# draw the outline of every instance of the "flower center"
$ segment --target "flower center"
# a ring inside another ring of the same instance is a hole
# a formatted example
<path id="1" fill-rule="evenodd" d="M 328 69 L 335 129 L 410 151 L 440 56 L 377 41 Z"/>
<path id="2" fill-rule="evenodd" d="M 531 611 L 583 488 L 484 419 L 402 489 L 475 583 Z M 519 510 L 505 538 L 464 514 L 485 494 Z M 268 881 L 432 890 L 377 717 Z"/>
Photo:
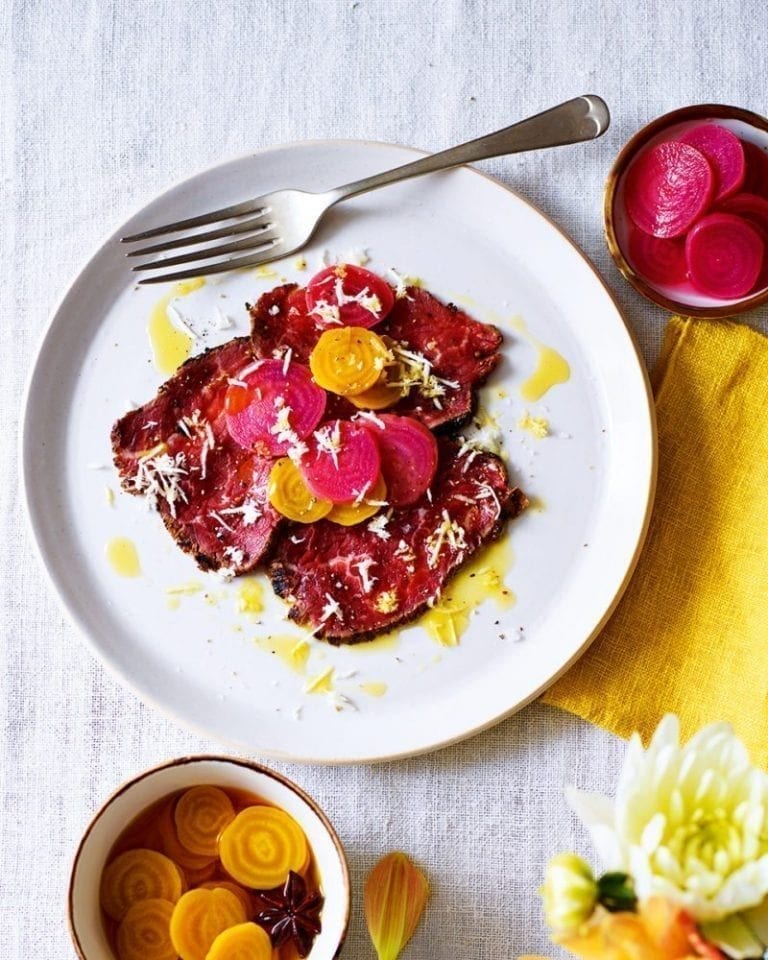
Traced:
<path id="1" fill-rule="evenodd" d="M 734 817 L 732 812 L 721 808 L 707 810 L 700 808 L 695 810 L 685 822 L 668 830 L 652 857 L 655 871 L 665 876 L 679 887 L 697 895 L 712 896 L 732 873 L 768 849 L 764 838 L 755 835 Z"/>

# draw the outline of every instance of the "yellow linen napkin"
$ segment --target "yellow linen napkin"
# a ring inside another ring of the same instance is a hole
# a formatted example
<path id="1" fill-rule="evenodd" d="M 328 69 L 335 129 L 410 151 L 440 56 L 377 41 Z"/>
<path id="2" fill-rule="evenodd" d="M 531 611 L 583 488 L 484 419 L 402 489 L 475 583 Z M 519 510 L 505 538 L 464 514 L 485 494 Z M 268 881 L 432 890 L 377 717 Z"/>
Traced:
<path id="1" fill-rule="evenodd" d="M 654 378 L 659 438 L 659 470 L 657 496 L 648 538 L 632 581 L 611 620 L 583 658 L 542 698 L 625 737 L 638 730 L 646 741 L 665 712 L 678 712 L 686 737 L 708 721 L 729 720 L 757 763 L 768 764 L 768 339 L 741 323 L 671 318 Z"/>

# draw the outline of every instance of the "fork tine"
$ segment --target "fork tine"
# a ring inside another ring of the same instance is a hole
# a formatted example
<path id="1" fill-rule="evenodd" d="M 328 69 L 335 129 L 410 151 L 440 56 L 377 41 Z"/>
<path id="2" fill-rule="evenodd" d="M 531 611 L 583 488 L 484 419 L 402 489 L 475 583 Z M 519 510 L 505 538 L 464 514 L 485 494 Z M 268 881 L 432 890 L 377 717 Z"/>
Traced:
<path id="1" fill-rule="evenodd" d="M 144 277 L 138 281 L 139 285 L 148 285 L 181 280 L 225 272 L 248 267 L 255 267 L 281 258 L 291 251 L 282 250 L 275 252 L 276 248 L 270 248 L 266 255 L 256 255 L 228 260 L 196 268 L 155 276 Z"/>
<path id="2" fill-rule="evenodd" d="M 253 213 L 266 213 L 266 197 L 260 197 L 252 200 L 243 202 L 198 216 L 155 227 L 145 231 L 121 238 L 121 242 L 126 243 L 143 240 L 165 234 L 207 225 L 222 220 Z"/>
<path id="3" fill-rule="evenodd" d="M 137 265 L 132 268 L 133 272 L 139 272 L 158 269 L 198 261 L 208 260 L 218 256 L 243 250 L 255 250 L 272 247 L 281 240 L 273 232 L 262 233 L 229 243 L 192 252 L 177 256 Z"/>
<path id="4" fill-rule="evenodd" d="M 126 253 L 126 257 L 138 257 L 162 252 L 169 250 L 217 239 L 240 233 L 255 232 L 261 227 L 263 232 L 273 225 L 261 215 L 244 221 L 240 221 L 217 229 L 162 242 L 157 244 L 132 250 Z"/>

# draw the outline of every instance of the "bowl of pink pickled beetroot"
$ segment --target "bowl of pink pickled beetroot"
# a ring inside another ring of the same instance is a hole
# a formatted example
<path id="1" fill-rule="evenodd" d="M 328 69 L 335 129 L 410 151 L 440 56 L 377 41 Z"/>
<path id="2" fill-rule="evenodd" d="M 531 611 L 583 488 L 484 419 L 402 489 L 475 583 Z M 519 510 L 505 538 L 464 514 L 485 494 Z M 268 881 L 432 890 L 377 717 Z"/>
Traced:
<path id="1" fill-rule="evenodd" d="M 643 296 L 668 309 L 695 317 L 727 317 L 768 302 L 768 120 L 754 113 L 725 105 L 699 105 L 670 112 L 642 128 L 622 149 L 607 179 L 604 207 L 605 233 L 610 252 L 623 275 Z"/>

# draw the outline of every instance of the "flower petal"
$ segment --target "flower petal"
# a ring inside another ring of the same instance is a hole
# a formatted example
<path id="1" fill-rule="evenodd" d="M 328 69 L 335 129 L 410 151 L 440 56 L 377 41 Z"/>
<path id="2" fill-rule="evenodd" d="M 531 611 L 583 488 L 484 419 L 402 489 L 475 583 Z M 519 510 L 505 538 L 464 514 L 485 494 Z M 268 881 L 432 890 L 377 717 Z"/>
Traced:
<path id="1" fill-rule="evenodd" d="M 379 960 L 396 960 L 414 932 L 424 909 L 429 893 L 429 887 L 425 876 L 404 853 L 396 852 L 384 857 L 371 871 L 365 885 L 364 902 L 367 925 Z"/>
<path id="2" fill-rule="evenodd" d="M 658 811 L 646 825 L 641 834 L 640 843 L 644 851 L 648 854 L 652 854 L 659 846 L 663 838 L 667 822 L 666 817 L 663 812 Z"/>
<path id="3" fill-rule="evenodd" d="M 590 827 L 597 825 L 612 827 L 614 823 L 614 807 L 612 801 L 607 797 L 598 794 L 581 791 L 570 786 L 565 792 L 567 801 L 573 811 L 579 818 L 585 826 Z"/>
<path id="4" fill-rule="evenodd" d="M 607 870 L 621 870 L 626 866 L 614 827 L 613 805 L 609 798 L 569 788 L 566 792 L 567 801 L 589 832 L 592 842 L 603 868 Z"/>
<path id="5" fill-rule="evenodd" d="M 613 805 L 608 798 L 570 791 L 569 802 L 588 828 L 607 869 L 626 871 L 631 874 L 640 900 L 656 894 L 682 906 L 695 921 L 715 920 L 751 906 L 768 897 L 768 774 L 750 765 L 748 754 L 728 723 L 709 724 L 681 746 L 679 720 L 673 714 L 663 717 L 645 750 L 638 735 L 631 737 Z"/>

